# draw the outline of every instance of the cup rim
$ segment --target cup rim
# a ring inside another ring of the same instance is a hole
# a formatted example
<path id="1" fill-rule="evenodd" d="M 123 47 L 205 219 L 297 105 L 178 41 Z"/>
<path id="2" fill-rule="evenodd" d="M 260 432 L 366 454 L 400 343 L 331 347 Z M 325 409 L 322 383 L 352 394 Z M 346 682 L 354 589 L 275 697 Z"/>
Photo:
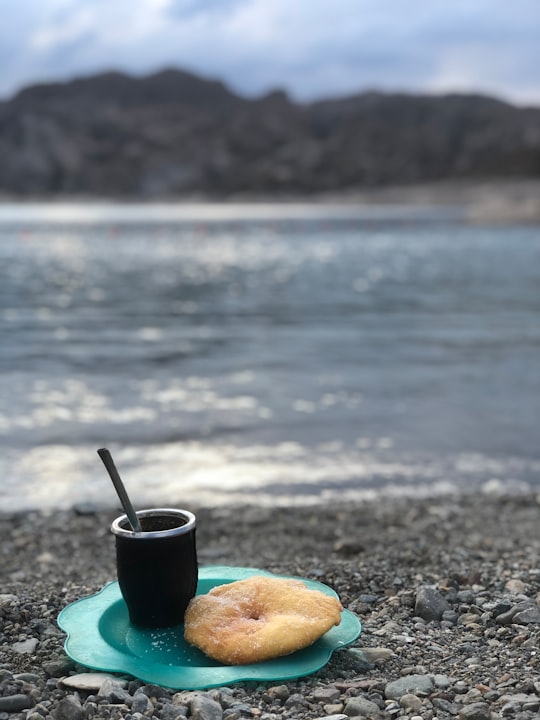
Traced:
<path id="1" fill-rule="evenodd" d="M 122 523 L 129 522 L 126 514 L 121 515 L 114 520 L 111 525 L 111 530 L 113 534 L 119 537 L 134 539 L 143 539 L 143 540 L 169 537 L 186 534 L 195 529 L 196 523 L 196 518 L 194 514 L 188 510 L 173 508 L 149 508 L 151 509 L 142 510 L 135 512 L 138 518 L 161 516 L 181 517 L 187 521 L 183 525 L 169 529 L 143 532 L 138 532 L 122 527 Z"/>

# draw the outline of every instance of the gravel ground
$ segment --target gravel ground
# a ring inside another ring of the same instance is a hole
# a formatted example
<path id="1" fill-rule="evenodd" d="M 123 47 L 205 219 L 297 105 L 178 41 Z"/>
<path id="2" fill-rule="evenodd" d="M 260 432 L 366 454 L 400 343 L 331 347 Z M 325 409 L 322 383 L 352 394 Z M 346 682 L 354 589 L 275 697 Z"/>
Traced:
<path id="1" fill-rule="evenodd" d="M 96 591 L 114 577 L 114 543 L 108 527 L 116 512 L 91 512 L 86 508 L 50 515 L 0 515 L 2 534 L 0 604 L 0 720 L 75 720 L 102 718 L 223 720 L 301 718 L 458 718 L 462 720 L 490 720 L 507 717 L 516 720 L 540 718 L 540 496 L 502 497 L 467 496 L 452 498 L 272 510 L 257 507 L 197 509 L 200 565 L 224 564 L 249 566 L 316 579 L 336 588 L 345 607 L 359 615 L 365 629 L 353 646 L 337 651 L 325 668 L 312 675 L 284 683 L 245 683 L 195 693 L 173 691 L 130 678 L 94 676 L 90 687 L 84 687 L 86 669 L 71 662 L 63 652 L 64 635 L 56 626 L 57 613 L 68 603 Z"/>

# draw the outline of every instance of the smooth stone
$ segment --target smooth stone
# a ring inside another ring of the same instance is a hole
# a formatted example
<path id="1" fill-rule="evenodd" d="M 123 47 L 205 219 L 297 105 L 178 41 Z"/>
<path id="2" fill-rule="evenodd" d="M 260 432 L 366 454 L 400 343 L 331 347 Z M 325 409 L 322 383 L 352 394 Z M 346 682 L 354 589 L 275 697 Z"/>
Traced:
<path id="1" fill-rule="evenodd" d="M 532 605 L 532 604 L 518 610 L 512 617 L 512 623 L 524 625 L 525 624 L 533 624 L 540 623 L 540 608 L 537 604 Z M 519 605 L 515 607 L 519 607 Z"/>
<path id="2" fill-rule="evenodd" d="M 521 709 L 521 703 L 507 702 L 501 709 L 501 715 L 504 717 L 508 716 L 512 716 L 518 713 Z"/>
<path id="3" fill-rule="evenodd" d="M 353 648 L 348 648 L 345 652 L 355 672 L 362 673 L 372 670 L 374 666 L 363 649 Z"/>
<path id="4" fill-rule="evenodd" d="M 400 698 L 399 702 L 400 706 L 407 710 L 418 711 L 422 708 L 423 704 L 421 699 L 417 696 L 413 694 L 405 694 Z"/>
<path id="5" fill-rule="evenodd" d="M 491 615 L 495 618 L 502 614 L 509 612 L 512 608 L 512 603 L 507 600 L 502 600 L 495 603 L 495 605 L 491 609 Z"/>
<path id="6" fill-rule="evenodd" d="M 321 688 L 317 688 L 313 691 L 312 696 L 313 700 L 318 702 L 330 704 L 339 698 L 341 693 L 337 688 L 329 687 L 323 687 Z"/>
<path id="7" fill-rule="evenodd" d="M 127 702 L 131 702 L 131 694 L 114 678 L 105 678 L 98 692 L 98 697 L 104 697 L 108 699 L 111 704 L 123 704 Z"/>
<path id="8" fill-rule="evenodd" d="M 223 714 L 221 704 L 214 700 L 208 695 L 195 693 L 190 699 L 189 704 L 192 720 L 222 720 Z"/>
<path id="9" fill-rule="evenodd" d="M 457 714 L 456 708 L 455 704 L 454 704 L 447 700 L 442 698 L 433 698 L 432 703 L 433 707 L 451 715 Z"/>
<path id="10" fill-rule="evenodd" d="M 386 685 L 384 693 L 386 698 L 398 700 L 404 695 L 410 693 L 415 694 L 420 693 L 429 694 L 433 689 L 433 681 L 430 675 L 408 675 L 391 682 Z"/>
<path id="11" fill-rule="evenodd" d="M 357 697 L 353 697 L 346 701 L 344 709 L 344 714 L 348 717 L 371 717 L 380 715 L 381 710 L 378 705 L 371 701 L 358 695 Z"/>
<path id="12" fill-rule="evenodd" d="M 415 614 L 428 622 L 435 620 L 441 620 L 443 613 L 451 609 L 447 601 L 435 587 L 426 585 L 420 587 L 417 592 L 415 604 Z"/>
<path id="13" fill-rule="evenodd" d="M 306 705 L 307 701 L 302 693 L 292 693 L 289 697 L 285 702 L 285 707 L 296 707 Z"/>
<path id="14" fill-rule="evenodd" d="M 378 598 L 378 596 L 371 594 L 360 594 L 357 599 L 360 602 L 367 604 L 372 604 L 377 602 Z"/>
<path id="15" fill-rule="evenodd" d="M 344 556 L 351 556 L 359 554 L 365 551 L 365 546 L 362 542 L 352 539 L 342 539 L 335 542 L 333 547 L 334 551 Z"/>
<path id="16" fill-rule="evenodd" d="M 318 720 L 349 720 L 349 716 L 348 716 L 344 714 L 333 714 L 322 717 Z"/>
<path id="17" fill-rule="evenodd" d="M 271 699 L 278 699 L 283 701 L 287 699 L 290 693 L 287 685 L 280 685 L 276 686 L 268 687 L 267 693 Z"/>
<path id="18" fill-rule="evenodd" d="M 176 705 L 168 703 L 161 708 L 160 715 L 160 720 L 178 720 L 182 718 L 186 718 L 188 713 L 188 707 L 184 705 Z"/>
<path id="19" fill-rule="evenodd" d="M 510 610 L 500 613 L 496 616 L 495 620 L 497 624 L 503 625 L 507 625 L 511 624 L 514 616 L 518 611 L 515 607 L 511 607 Z"/>
<path id="20" fill-rule="evenodd" d="M 521 704 L 523 703 L 532 697 L 534 698 L 536 696 L 531 696 L 527 694 L 523 693 L 515 693 L 513 694 L 506 694 L 500 697 L 499 700 L 500 703 L 505 704 L 504 703 Z"/>
<path id="21" fill-rule="evenodd" d="M 459 720 L 490 720 L 491 716 L 490 706 L 486 703 L 478 702 L 464 706 L 459 712 Z"/>
<path id="22" fill-rule="evenodd" d="M 37 674 L 28 672 L 19 673 L 14 675 L 14 679 L 25 682 L 30 683 L 35 683 L 39 681 L 41 677 Z"/>
<path id="23" fill-rule="evenodd" d="M 43 662 L 42 667 L 47 674 L 52 677 L 58 677 L 67 674 L 74 666 L 73 661 L 67 657 L 58 658 Z"/>
<path id="24" fill-rule="evenodd" d="M 525 591 L 527 587 L 525 583 L 518 579 L 511 579 L 506 582 L 505 586 L 505 590 L 512 594 L 521 594 Z"/>
<path id="25" fill-rule="evenodd" d="M 444 689 L 449 688 L 453 684 L 454 680 L 450 677 L 445 675 L 440 674 L 436 674 L 432 676 L 432 678 L 434 683 L 436 687 L 440 689 Z"/>
<path id="26" fill-rule="evenodd" d="M 154 705 L 149 698 L 145 693 L 139 691 L 134 694 L 131 704 L 131 710 L 133 713 L 138 712 L 142 714 L 146 714 L 151 715 L 154 710 Z"/>
<path id="27" fill-rule="evenodd" d="M 73 695 L 68 695 L 60 700 L 54 716 L 56 720 L 82 720 L 83 716 L 83 709 L 77 697 Z"/>
<path id="28" fill-rule="evenodd" d="M 119 687 L 126 688 L 128 683 L 124 680 L 120 680 L 111 675 L 104 673 L 82 673 L 71 676 L 68 676 L 60 680 L 61 685 L 69 688 L 87 691 L 90 692 L 98 692 L 105 680 L 111 680 L 116 682 Z"/>
<path id="29" fill-rule="evenodd" d="M 21 654 L 32 654 L 36 649 L 39 643 L 39 641 L 35 638 L 30 638 L 13 644 L 12 648 L 16 653 Z"/>
<path id="30" fill-rule="evenodd" d="M 383 662 L 391 658 L 395 655 L 391 649 L 383 647 L 363 647 L 362 651 L 367 660 L 372 663 Z"/>
<path id="31" fill-rule="evenodd" d="M 478 622 L 479 618 L 478 614 L 472 613 L 464 613 L 458 616 L 457 624 L 458 626 L 467 625 L 473 624 Z"/>
<path id="32" fill-rule="evenodd" d="M 16 712 L 31 708 L 35 704 L 29 696 L 22 694 L 16 694 L 0 697 L 0 712 Z"/>
<path id="33" fill-rule="evenodd" d="M 343 703 L 330 703 L 332 704 L 327 704 L 323 706 L 324 711 L 329 715 L 332 716 L 342 715 L 343 707 L 344 707 Z"/>
<path id="34" fill-rule="evenodd" d="M 0 593 L 0 608 L 6 608 L 13 604 L 19 604 L 19 597 L 14 594 L 4 593 Z"/>
<path id="35" fill-rule="evenodd" d="M 458 616 L 459 618 L 458 613 L 453 610 L 447 610 L 443 612 L 442 616 L 442 620 L 448 622 L 453 625 L 457 624 Z"/>

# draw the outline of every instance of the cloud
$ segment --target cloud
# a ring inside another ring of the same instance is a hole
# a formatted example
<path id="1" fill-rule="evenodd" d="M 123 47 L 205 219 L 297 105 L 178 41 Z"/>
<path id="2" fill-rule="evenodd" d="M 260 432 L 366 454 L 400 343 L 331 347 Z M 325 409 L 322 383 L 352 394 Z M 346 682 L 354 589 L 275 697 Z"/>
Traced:
<path id="1" fill-rule="evenodd" d="M 17 0 L 0 0 L 0 13 L 10 21 L 0 26 L 0 95 L 6 95 L 22 85 L 41 80 L 62 79 L 112 68 L 142 74 L 174 65 L 208 76 L 221 78 L 238 92 L 254 95 L 281 86 L 300 99 L 346 94 L 366 89 L 405 90 L 416 92 L 483 91 L 540 103 L 539 63 L 540 5 L 536 0 L 515 0 L 510 4 L 488 0 L 407 0 L 294 0 L 114 0 L 93 0 L 92 4 L 81 0 Z"/>

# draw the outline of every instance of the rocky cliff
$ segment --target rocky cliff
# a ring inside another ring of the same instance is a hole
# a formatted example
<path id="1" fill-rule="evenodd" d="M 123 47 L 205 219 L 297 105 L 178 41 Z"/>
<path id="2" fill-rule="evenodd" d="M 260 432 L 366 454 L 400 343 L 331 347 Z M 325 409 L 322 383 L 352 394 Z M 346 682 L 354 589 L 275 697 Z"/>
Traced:
<path id="1" fill-rule="evenodd" d="M 27 88 L 11 99 L 0 104 L 0 194 L 7 196 L 105 196 L 135 198 L 178 197 L 197 194 L 213 197 L 247 194 L 292 195 L 453 179 L 540 177 L 540 108 L 518 108 L 492 98 L 475 95 L 418 96 L 369 92 L 346 98 L 303 104 L 295 103 L 279 91 L 254 100 L 243 98 L 229 91 L 222 83 L 203 79 L 178 70 L 168 70 L 140 79 L 113 72 L 63 83 L 44 84 Z"/>

